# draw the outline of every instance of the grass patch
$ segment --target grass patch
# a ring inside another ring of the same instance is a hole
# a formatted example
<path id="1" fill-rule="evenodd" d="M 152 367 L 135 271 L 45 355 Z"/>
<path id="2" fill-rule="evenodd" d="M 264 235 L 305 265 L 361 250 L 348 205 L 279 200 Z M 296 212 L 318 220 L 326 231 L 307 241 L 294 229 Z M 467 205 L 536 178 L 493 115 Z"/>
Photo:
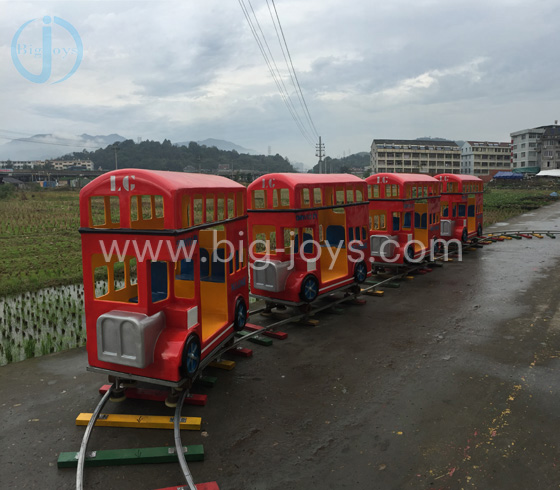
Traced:
<path id="1" fill-rule="evenodd" d="M 38 290 L 45 287 L 78 283 L 82 282 L 81 251 L 81 244 L 79 232 L 79 210 L 78 191 L 33 190 L 24 192 L 16 192 L 4 199 L 0 200 L 0 249 L 3 259 L 0 263 L 0 296 Z"/>
<path id="2" fill-rule="evenodd" d="M 549 196 L 551 190 L 538 189 L 524 190 L 487 188 L 484 193 L 484 227 L 497 222 L 506 221 L 513 217 L 535 209 L 539 208 L 552 202 L 556 202 L 559 198 L 553 198 Z"/>

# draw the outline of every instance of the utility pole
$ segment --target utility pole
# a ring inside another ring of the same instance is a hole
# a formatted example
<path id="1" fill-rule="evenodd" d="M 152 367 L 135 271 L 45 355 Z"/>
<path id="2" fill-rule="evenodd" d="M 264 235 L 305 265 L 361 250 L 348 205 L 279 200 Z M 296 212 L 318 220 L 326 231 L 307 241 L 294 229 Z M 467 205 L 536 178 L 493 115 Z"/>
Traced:
<path id="1" fill-rule="evenodd" d="M 319 157 L 319 173 L 326 173 L 326 169 L 323 168 L 324 163 L 323 162 L 323 157 L 325 148 L 323 143 L 322 142 L 321 136 L 319 136 L 319 142 L 316 146 L 316 156 Z"/>
<path id="2" fill-rule="evenodd" d="M 120 148 L 118 145 L 118 142 L 115 142 L 113 145 L 113 147 L 115 155 L 115 170 L 119 169 L 118 168 L 117 152 L 121 149 Z"/>

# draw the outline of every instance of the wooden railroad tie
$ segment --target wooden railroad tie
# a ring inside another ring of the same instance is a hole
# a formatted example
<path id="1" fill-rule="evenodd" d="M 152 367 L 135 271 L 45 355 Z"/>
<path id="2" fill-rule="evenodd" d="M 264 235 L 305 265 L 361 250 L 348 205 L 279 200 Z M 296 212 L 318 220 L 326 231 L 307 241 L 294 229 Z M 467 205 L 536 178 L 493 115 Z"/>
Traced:
<path id="1" fill-rule="evenodd" d="M 225 370 L 232 370 L 235 366 L 236 362 L 229 360 L 222 360 L 218 361 L 214 361 L 209 364 L 210 367 L 212 367 Z"/>
<path id="2" fill-rule="evenodd" d="M 383 297 L 384 295 L 384 291 L 382 290 L 363 290 L 363 294 L 370 296 Z"/>
<path id="3" fill-rule="evenodd" d="M 125 398 L 155 401 L 165 401 L 169 395 L 168 391 L 154 389 L 134 388 L 129 388 L 125 389 Z M 190 393 L 185 397 L 184 404 L 190 405 L 203 406 L 207 404 L 207 395 Z M 111 385 L 106 384 L 100 387 L 99 392 L 103 396 Z"/>
<path id="4" fill-rule="evenodd" d="M 253 351 L 250 349 L 238 346 L 228 350 L 228 353 L 241 357 L 249 358 L 253 356 Z"/>
<path id="5" fill-rule="evenodd" d="M 253 343 L 260 345 L 267 346 L 271 346 L 273 342 L 270 338 L 264 338 L 263 336 L 259 335 L 255 335 L 253 336 L 248 338 L 247 340 Z M 251 334 L 251 332 L 244 330 L 239 332 L 236 332 L 235 336 L 243 338 Z"/>
<path id="6" fill-rule="evenodd" d="M 217 482 L 206 482 L 208 483 L 197 484 L 195 485 L 197 490 L 220 490 L 218 485 Z M 174 486 L 172 487 L 168 487 L 161 489 L 157 489 L 160 490 L 188 490 L 188 486 Z"/>
<path id="7" fill-rule="evenodd" d="M 174 417 L 164 416 L 138 415 L 122 414 L 101 414 L 94 425 L 96 426 L 135 428 L 152 429 L 174 429 Z M 201 426 L 201 417 L 181 417 L 180 424 L 180 429 L 185 430 L 200 430 Z M 76 425 L 81 426 L 87 425 L 92 417 L 92 413 L 80 413 L 76 419 Z"/>
<path id="8" fill-rule="evenodd" d="M 84 465 L 87 467 L 125 465 L 163 463 L 174 463 L 178 461 L 178 458 L 175 447 L 151 447 L 149 448 L 121 449 L 113 450 L 87 451 Z M 59 456 L 57 464 L 58 468 L 73 468 L 77 467 L 78 459 L 78 452 L 62 452 Z M 204 461 L 204 450 L 202 445 L 191 445 L 183 448 L 185 457 L 188 462 L 200 461 Z"/>
<path id="9" fill-rule="evenodd" d="M 285 340 L 288 336 L 288 334 L 284 332 L 276 331 L 269 331 L 271 330 L 263 332 L 265 336 L 279 340 Z M 245 330 L 252 331 L 250 332 L 263 330 L 266 327 L 259 326 L 251 323 L 247 323 L 245 326 Z"/>

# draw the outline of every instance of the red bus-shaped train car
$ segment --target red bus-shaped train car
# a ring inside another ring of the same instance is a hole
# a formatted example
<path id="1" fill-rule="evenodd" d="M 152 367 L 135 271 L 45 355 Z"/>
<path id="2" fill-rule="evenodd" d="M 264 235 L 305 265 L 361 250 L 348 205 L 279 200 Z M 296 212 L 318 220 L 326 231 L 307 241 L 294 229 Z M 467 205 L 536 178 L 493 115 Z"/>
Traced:
<path id="1" fill-rule="evenodd" d="M 225 178 L 216 176 L 133 169 L 123 169 L 104 174 L 87 185 L 80 193 L 80 204 L 85 308 L 87 332 L 88 370 L 105 373 L 116 378 L 146 381 L 172 387 L 181 386 L 194 377 L 213 351 L 229 341 L 237 328 L 243 328 L 247 318 L 248 292 L 246 248 L 247 223 L 245 187 Z"/>
<path id="2" fill-rule="evenodd" d="M 445 173 L 436 175 L 435 178 L 441 181 L 442 185 L 441 208 L 441 237 L 446 240 L 453 239 L 461 240 L 465 243 L 476 236 L 482 236 L 483 228 L 483 182 L 480 178 L 470 175 Z"/>
<path id="3" fill-rule="evenodd" d="M 365 182 L 357 177 L 346 174 L 319 175 L 313 174 L 287 174 L 278 173 L 265 175 L 248 186 L 249 230 L 251 241 L 250 257 L 251 293 L 272 303 L 300 304 L 312 302 L 318 296 L 349 285 L 362 282 L 371 274 L 369 263 L 369 247 L 366 228 L 368 208 Z"/>
<path id="4" fill-rule="evenodd" d="M 374 264 L 392 265 L 400 265 L 405 262 L 429 256 L 432 250 L 433 241 L 439 239 L 440 217 L 440 182 L 426 174 L 380 173 L 367 178 L 369 206 L 370 247 Z"/>

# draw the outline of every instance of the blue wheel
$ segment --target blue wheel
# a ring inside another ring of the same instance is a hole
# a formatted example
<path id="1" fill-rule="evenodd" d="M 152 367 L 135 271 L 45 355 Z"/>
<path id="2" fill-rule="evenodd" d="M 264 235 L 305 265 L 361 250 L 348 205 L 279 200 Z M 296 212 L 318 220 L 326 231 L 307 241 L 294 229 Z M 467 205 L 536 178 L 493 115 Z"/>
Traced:
<path id="1" fill-rule="evenodd" d="M 300 298 L 305 302 L 310 303 L 314 301 L 318 295 L 319 289 L 319 285 L 318 281 L 315 276 L 309 274 L 303 281 L 301 287 L 300 294 Z"/>
<path id="2" fill-rule="evenodd" d="M 193 378 L 196 376 L 200 362 L 201 354 L 200 343 L 196 335 L 191 335 L 187 340 L 186 344 L 183 351 L 181 373 L 184 377 Z"/>
<path id="3" fill-rule="evenodd" d="M 354 275 L 355 281 L 358 283 L 362 283 L 366 280 L 367 276 L 367 268 L 366 263 L 362 261 L 362 262 L 358 263 L 355 268 Z"/>
<path id="4" fill-rule="evenodd" d="M 246 324 L 248 316 L 247 308 L 244 300 L 240 298 L 237 300 L 235 309 L 234 318 L 234 329 L 237 331 L 243 330 Z"/>

